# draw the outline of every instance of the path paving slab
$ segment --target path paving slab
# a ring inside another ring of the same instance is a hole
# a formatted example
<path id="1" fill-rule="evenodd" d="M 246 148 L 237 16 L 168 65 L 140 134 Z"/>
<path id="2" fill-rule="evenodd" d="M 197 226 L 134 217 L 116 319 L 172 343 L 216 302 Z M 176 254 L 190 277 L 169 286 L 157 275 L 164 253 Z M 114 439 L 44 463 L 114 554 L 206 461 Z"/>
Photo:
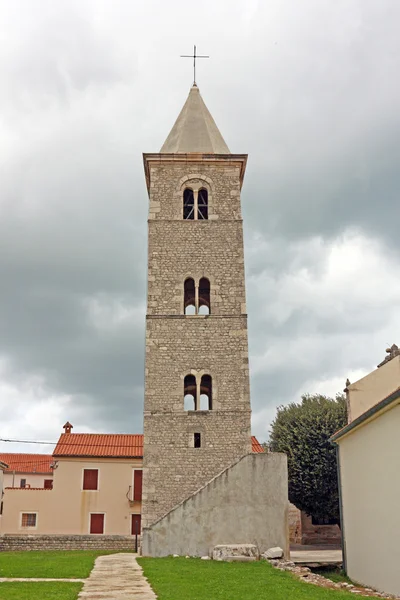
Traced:
<path id="1" fill-rule="evenodd" d="M 157 598 L 144 576 L 141 568 L 137 563 L 135 555 L 131 553 L 120 553 L 109 555 L 101 556 L 96 559 L 94 567 L 88 579 L 86 579 L 83 588 L 78 597 L 78 600 L 156 600 Z"/>

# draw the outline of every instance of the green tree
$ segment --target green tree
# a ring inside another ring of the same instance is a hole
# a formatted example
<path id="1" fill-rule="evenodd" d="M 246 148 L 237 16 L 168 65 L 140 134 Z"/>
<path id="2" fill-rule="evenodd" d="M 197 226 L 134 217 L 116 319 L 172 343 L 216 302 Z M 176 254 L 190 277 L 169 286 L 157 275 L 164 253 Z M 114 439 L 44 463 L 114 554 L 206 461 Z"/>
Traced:
<path id="1" fill-rule="evenodd" d="M 269 443 L 271 451 L 284 452 L 288 456 L 289 496 L 290 501 L 309 515 L 319 520 L 332 519 L 339 521 L 339 505 L 336 460 L 336 449 L 329 441 L 330 437 L 347 423 L 345 396 L 338 394 L 335 399 L 320 395 L 303 395 L 301 403 L 292 403 L 287 406 L 278 407 L 276 417 L 272 424 L 271 434 Z"/>

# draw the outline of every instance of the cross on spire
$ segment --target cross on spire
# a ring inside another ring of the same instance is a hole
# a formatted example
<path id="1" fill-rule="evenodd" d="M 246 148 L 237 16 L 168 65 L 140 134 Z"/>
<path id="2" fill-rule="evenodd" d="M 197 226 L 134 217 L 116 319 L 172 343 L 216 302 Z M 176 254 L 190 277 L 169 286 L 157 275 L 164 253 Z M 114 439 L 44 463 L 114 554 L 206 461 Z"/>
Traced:
<path id="1" fill-rule="evenodd" d="M 197 55 L 196 52 L 196 45 L 194 45 L 194 51 L 193 55 L 180 55 L 180 57 L 194 58 L 193 64 L 194 74 L 194 78 L 193 85 L 197 85 L 196 82 L 196 58 L 209 58 L 209 56 L 203 55 Z"/>

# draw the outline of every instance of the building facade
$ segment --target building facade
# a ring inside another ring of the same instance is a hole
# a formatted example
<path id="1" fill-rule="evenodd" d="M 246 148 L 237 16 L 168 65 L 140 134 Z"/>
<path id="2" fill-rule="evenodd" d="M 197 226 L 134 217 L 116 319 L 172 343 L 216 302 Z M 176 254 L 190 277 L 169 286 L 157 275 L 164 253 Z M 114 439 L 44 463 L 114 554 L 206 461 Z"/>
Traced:
<path id="1" fill-rule="evenodd" d="M 376 370 L 355 383 L 347 382 L 346 391 L 349 410 L 349 424 L 333 436 L 332 441 L 338 445 L 338 464 L 341 500 L 341 523 L 346 571 L 352 580 L 387 594 L 400 595 L 400 551 L 398 543 L 398 533 L 400 529 L 400 513 L 398 509 L 398 500 L 400 493 L 400 354 L 397 346 L 388 350 L 389 354 Z M 374 553 L 373 548 L 382 550 L 381 554 Z"/>
<path id="2" fill-rule="evenodd" d="M 249 377 L 244 265 L 243 232 L 240 198 L 247 156 L 231 154 L 202 99 L 198 87 L 194 85 L 184 106 L 160 153 L 143 155 L 149 196 L 148 245 L 148 294 L 147 298 L 144 424 L 144 467 L 143 520 L 145 525 L 150 525 L 236 460 L 251 452 Z"/>
<path id="3" fill-rule="evenodd" d="M 131 434 L 74 434 L 66 427 L 66 433 L 62 434 L 52 456 L 54 475 L 52 487 L 39 489 L 28 487 L 13 487 L 5 488 L 3 503 L 3 514 L 0 534 L 70 535 L 68 536 L 96 534 L 112 536 L 117 535 L 127 536 L 140 534 L 141 524 L 142 470 L 143 436 Z"/>
<path id="4" fill-rule="evenodd" d="M 52 469 L 53 458 L 51 454 L 35 454 L 13 453 L 0 453 L 0 461 L 5 462 L 8 466 L 4 473 L 4 487 L 21 488 L 33 488 L 37 489 L 48 488 L 52 488 L 53 482 L 53 467 Z"/>

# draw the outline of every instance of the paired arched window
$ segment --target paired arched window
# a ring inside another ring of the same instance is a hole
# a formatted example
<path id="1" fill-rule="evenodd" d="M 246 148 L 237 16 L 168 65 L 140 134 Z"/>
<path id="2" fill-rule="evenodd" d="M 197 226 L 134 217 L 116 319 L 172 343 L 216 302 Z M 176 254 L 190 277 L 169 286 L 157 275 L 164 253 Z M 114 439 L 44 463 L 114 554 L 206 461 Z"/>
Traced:
<path id="1" fill-rule="evenodd" d="M 212 379 L 210 375 L 206 374 L 202 375 L 200 379 L 191 374 L 186 376 L 184 379 L 184 410 L 212 410 Z"/>
<path id="2" fill-rule="evenodd" d="M 210 296 L 210 281 L 204 277 L 199 280 L 198 286 L 193 278 L 187 278 L 184 283 L 184 315 L 207 315 L 211 313 Z"/>
<path id="3" fill-rule="evenodd" d="M 208 191 L 204 188 L 195 191 L 190 188 L 186 188 L 183 193 L 183 218 L 186 220 L 208 220 Z"/>

